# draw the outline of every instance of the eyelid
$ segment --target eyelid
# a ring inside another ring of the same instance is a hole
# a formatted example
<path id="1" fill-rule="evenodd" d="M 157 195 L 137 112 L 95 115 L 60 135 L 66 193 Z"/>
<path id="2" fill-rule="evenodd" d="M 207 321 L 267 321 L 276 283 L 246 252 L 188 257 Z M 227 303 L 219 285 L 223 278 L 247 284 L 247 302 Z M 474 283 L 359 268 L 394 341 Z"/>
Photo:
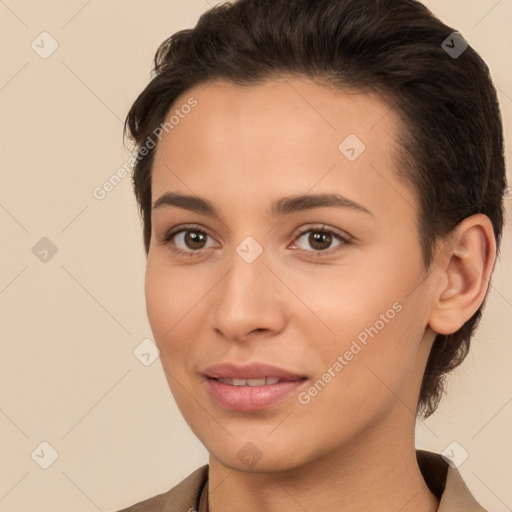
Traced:
<path id="1" fill-rule="evenodd" d="M 197 224 L 181 224 L 179 225 L 171 228 L 165 231 L 165 232 L 162 238 L 168 238 L 177 234 L 183 231 L 190 230 L 195 230 L 207 233 L 207 229 Z"/>

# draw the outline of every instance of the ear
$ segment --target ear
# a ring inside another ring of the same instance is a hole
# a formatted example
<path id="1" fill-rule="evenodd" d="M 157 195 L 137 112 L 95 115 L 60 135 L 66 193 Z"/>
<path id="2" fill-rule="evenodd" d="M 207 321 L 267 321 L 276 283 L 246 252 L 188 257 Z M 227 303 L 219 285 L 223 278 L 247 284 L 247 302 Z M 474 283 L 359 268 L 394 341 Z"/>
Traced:
<path id="1" fill-rule="evenodd" d="M 435 332 L 441 334 L 450 334 L 456 332 L 479 308 L 485 297 L 496 258 L 496 242 L 492 224 L 489 218 L 482 214 L 476 214 L 465 219 L 457 226 L 445 242 L 439 247 L 434 259 L 435 271 L 438 278 L 434 280 L 435 284 L 432 307 L 428 326 Z"/>

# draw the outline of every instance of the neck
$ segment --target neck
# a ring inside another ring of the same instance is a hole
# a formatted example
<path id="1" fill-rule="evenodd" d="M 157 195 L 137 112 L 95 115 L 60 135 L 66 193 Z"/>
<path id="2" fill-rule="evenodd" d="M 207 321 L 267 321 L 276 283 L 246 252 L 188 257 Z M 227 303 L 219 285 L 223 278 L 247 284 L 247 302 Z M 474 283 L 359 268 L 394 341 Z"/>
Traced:
<path id="1" fill-rule="evenodd" d="M 215 456 L 210 455 L 209 466 L 209 512 L 221 512 L 227 510 L 234 512 L 294 512 L 298 510 L 336 510 L 346 512 L 366 512 L 374 510 L 382 512 L 435 512 L 438 508 L 438 500 L 428 489 L 417 463 L 414 442 L 414 424 L 409 424 L 406 431 L 389 430 L 387 434 L 380 429 L 378 433 L 367 432 L 358 439 L 324 456 L 284 471 L 249 472 L 224 466 Z"/>

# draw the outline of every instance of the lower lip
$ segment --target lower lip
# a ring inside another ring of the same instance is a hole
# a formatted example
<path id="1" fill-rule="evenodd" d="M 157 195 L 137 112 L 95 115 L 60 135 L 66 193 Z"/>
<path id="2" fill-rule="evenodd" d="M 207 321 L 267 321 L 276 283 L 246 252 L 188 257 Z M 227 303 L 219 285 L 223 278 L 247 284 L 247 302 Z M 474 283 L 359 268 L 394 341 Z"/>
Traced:
<path id="1" fill-rule="evenodd" d="M 234 386 L 223 383 L 215 379 L 208 378 L 206 379 L 208 391 L 219 404 L 226 408 L 234 410 L 248 411 L 263 410 L 291 395 L 304 385 L 306 379 L 294 381 L 284 381 L 274 384 L 259 386 Z"/>

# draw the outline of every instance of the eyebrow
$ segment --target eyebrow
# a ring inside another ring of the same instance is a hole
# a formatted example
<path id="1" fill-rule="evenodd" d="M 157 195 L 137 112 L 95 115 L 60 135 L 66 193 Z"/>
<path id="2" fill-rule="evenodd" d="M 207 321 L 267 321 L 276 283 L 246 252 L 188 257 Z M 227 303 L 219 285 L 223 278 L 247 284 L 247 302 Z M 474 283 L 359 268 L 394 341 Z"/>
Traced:
<path id="1" fill-rule="evenodd" d="M 326 193 L 324 194 L 309 194 L 284 197 L 274 201 L 266 213 L 272 217 L 282 216 L 297 212 L 323 207 L 333 207 L 350 209 L 368 214 L 373 216 L 372 212 L 358 203 L 338 194 L 332 193 Z M 165 207 L 172 206 L 181 208 L 214 217 L 222 218 L 215 206 L 209 201 L 200 197 L 172 192 L 166 192 L 157 199 L 153 205 L 153 210 Z"/>

